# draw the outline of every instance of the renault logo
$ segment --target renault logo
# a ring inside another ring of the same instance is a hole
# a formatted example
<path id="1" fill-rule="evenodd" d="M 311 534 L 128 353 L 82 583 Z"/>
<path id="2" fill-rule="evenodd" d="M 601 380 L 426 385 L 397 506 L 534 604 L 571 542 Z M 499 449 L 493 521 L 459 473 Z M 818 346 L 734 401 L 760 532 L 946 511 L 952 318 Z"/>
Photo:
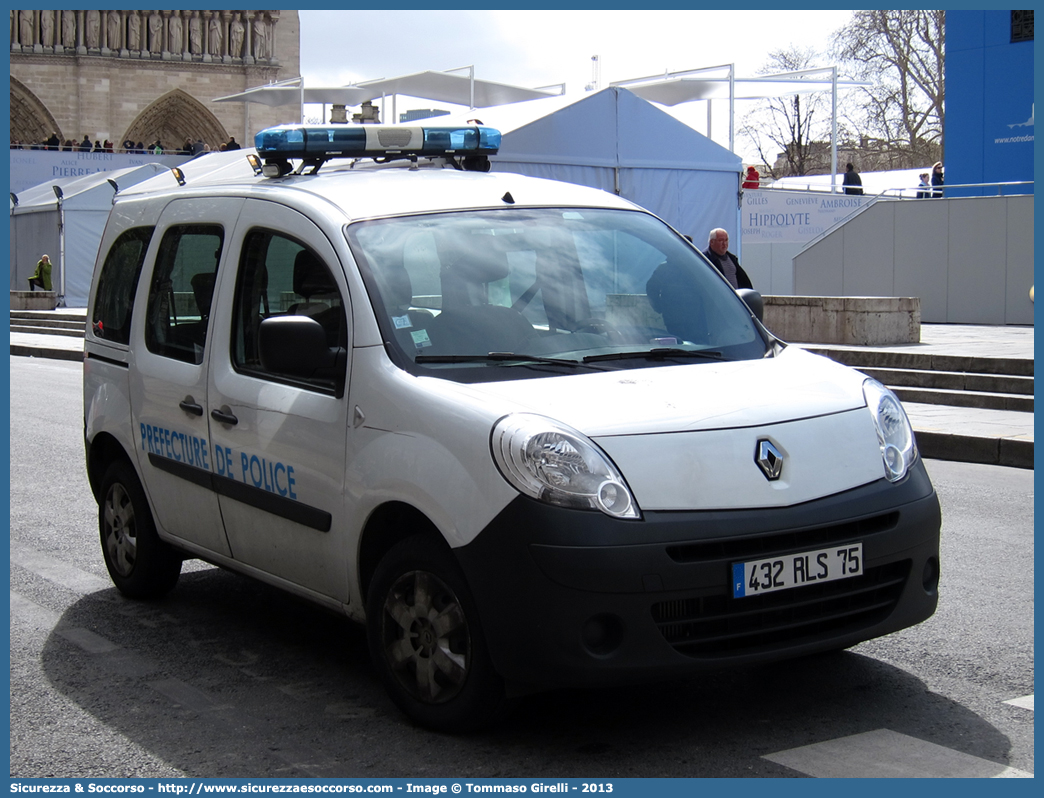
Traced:
<path id="1" fill-rule="evenodd" d="M 758 440 L 755 456 L 755 460 L 769 481 L 774 481 L 779 479 L 781 475 L 783 464 L 783 456 L 773 444 L 767 439 Z"/>

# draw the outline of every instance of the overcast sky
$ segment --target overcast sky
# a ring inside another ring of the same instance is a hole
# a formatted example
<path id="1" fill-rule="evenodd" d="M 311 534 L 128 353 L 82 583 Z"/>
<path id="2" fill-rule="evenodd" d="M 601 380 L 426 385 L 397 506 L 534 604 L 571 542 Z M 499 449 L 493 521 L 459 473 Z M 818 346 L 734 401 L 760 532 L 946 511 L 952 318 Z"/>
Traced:
<path id="1" fill-rule="evenodd" d="M 301 26 L 301 71 L 308 86 L 333 86 L 430 70 L 445 70 L 474 65 L 477 78 L 530 87 L 566 83 L 568 93 L 581 92 L 592 79 L 592 56 L 599 55 L 601 88 L 611 82 L 730 63 L 735 63 L 737 77 L 752 76 L 765 64 L 768 52 L 794 44 L 826 50 L 834 32 L 845 25 L 853 12 L 828 10 L 724 11 L 529 10 L 511 11 L 310 11 L 299 11 Z M 714 138 L 727 147 L 727 102 L 715 102 Z M 692 124 L 703 133 L 706 126 L 705 103 L 694 103 Z M 438 106 L 429 101 L 398 100 L 397 111 Z M 722 142 L 720 126 L 726 131 Z"/>

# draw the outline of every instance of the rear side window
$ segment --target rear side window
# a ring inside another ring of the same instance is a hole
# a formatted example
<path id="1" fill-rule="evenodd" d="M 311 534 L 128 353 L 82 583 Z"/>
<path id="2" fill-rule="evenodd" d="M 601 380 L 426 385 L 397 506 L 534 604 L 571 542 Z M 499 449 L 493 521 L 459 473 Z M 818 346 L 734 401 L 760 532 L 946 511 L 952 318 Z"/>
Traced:
<path id="1" fill-rule="evenodd" d="M 128 230 L 119 236 L 110 249 L 101 270 L 95 297 L 92 321 L 93 330 L 96 336 L 105 340 L 124 344 L 128 344 L 134 301 L 138 282 L 147 249 L 153 233 L 154 227 L 144 227 Z"/>
<path id="2" fill-rule="evenodd" d="M 346 367 L 347 331 L 345 310 L 342 298 L 329 266 L 305 245 L 291 238 L 269 230 L 254 229 L 245 237 L 236 288 L 232 345 L 232 361 L 236 370 L 266 379 L 291 382 L 337 396 L 342 396 Z M 283 315 L 307 316 L 318 322 L 326 335 L 331 365 L 308 377 L 290 376 L 268 371 L 262 364 L 258 348 L 260 324 L 265 319 Z"/>
<path id="3" fill-rule="evenodd" d="M 198 365 L 203 361 L 211 303 L 223 241 L 223 229 L 216 225 L 188 225 L 170 228 L 165 232 L 159 248 L 150 288 L 146 337 L 147 347 L 152 353 Z"/>

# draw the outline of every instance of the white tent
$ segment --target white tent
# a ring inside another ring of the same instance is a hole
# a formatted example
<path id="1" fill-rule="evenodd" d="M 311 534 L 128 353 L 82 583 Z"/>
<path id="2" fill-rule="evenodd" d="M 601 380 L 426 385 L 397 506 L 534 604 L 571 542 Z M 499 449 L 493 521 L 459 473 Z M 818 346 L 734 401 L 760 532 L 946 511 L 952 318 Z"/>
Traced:
<path id="1" fill-rule="evenodd" d="M 724 227 L 735 242 L 739 240 L 739 193 L 742 159 L 651 103 L 622 88 L 612 87 L 580 97 L 559 96 L 437 117 L 435 124 L 455 124 L 478 118 L 485 125 L 499 129 L 503 136 L 499 154 L 491 159 L 493 171 L 507 171 L 590 186 L 615 193 L 654 212 L 681 232 L 691 236 L 703 248 L 710 229 Z"/>
<path id="2" fill-rule="evenodd" d="M 115 191 L 112 182 L 121 190 L 168 170 L 160 164 L 151 163 L 124 169 L 97 173 L 75 178 L 56 179 L 25 190 L 11 198 L 10 237 L 10 290 L 26 290 L 31 276 L 41 255 L 47 253 L 55 267 L 52 272 L 52 285 L 68 307 L 86 307 L 96 255 Z M 61 200 L 54 188 L 61 192 Z"/>

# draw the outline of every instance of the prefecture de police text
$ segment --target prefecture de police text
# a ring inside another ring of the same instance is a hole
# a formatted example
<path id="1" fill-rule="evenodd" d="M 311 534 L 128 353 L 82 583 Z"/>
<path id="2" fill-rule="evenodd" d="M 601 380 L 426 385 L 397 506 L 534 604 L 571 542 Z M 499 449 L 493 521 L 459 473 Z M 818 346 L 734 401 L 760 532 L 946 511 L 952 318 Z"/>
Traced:
<path id="1" fill-rule="evenodd" d="M 281 462 L 274 462 L 260 456 L 239 452 L 239 478 L 235 473 L 235 457 L 232 448 L 219 446 L 214 448 L 213 469 L 210 464 L 210 449 L 208 440 L 155 425 L 140 424 L 141 446 L 144 451 L 217 474 L 230 479 L 242 482 L 275 494 L 296 500 L 294 468 Z"/>

